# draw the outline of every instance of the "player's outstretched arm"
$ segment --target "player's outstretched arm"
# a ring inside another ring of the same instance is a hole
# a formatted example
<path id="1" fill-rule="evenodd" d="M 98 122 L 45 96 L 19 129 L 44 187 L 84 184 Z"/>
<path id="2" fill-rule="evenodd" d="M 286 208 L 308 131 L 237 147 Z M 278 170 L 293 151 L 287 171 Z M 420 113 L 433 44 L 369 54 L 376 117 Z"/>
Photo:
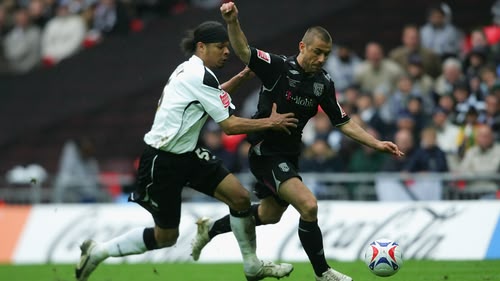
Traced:
<path id="1" fill-rule="evenodd" d="M 294 118 L 294 113 L 289 113 L 281 114 L 276 112 L 276 104 L 273 104 L 272 113 L 268 118 L 254 119 L 250 119 L 238 117 L 233 115 L 219 123 L 220 126 L 225 133 L 229 135 L 242 134 L 271 129 L 273 130 L 282 131 L 290 134 L 290 128 L 296 128 L 297 126 L 298 119 Z"/>
<path id="2" fill-rule="evenodd" d="M 247 39 L 241 28 L 238 18 L 238 10 L 236 6 L 233 2 L 228 2 L 223 4 L 220 8 L 221 14 L 224 20 L 226 21 L 228 29 L 228 34 L 230 41 L 232 47 L 236 55 L 247 65 L 249 64 L 251 54 Z"/>
<path id="3" fill-rule="evenodd" d="M 340 126 L 339 127 L 340 131 L 344 134 L 351 138 L 360 143 L 368 146 L 379 151 L 393 154 L 398 156 L 402 156 L 405 154 L 400 151 L 396 144 L 388 141 L 381 141 L 377 139 L 371 135 L 362 128 L 354 121 L 350 119 L 350 121 Z"/>
<path id="4" fill-rule="evenodd" d="M 234 76 L 229 80 L 225 82 L 221 85 L 221 88 L 227 92 L 232 94 L 240 87 L 242 83 L 254 77 L 256 75 L 247 67 L 246 66 L 243 70 Z"/>

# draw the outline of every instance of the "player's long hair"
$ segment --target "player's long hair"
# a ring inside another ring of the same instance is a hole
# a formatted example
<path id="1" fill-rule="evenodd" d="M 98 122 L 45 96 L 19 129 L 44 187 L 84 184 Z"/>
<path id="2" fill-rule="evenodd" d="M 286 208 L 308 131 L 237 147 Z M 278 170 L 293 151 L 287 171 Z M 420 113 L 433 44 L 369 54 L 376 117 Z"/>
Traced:
<path id="1" fill-rule="evenodd" d="M 180 47 L 183 52 L 186 56 L 187 57 L 191 56 L 195 52 L 196 48 L 196 45 L 194 41 L 194 29 L 191 29 L 186 31 L 186 36 L 181 40 Z"/>

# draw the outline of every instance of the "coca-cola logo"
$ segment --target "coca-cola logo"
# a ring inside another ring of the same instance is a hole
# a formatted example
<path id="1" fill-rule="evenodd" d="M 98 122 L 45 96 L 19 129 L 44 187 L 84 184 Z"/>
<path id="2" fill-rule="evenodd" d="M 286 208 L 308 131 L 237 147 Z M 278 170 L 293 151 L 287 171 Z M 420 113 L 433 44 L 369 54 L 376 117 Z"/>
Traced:
<path id="1" fill-rule="evenodd" d="M 49 246 L 45 260 L 48 263 L 67 262 L 69 257 L 78 260 L 80 253 L 79 248 L 82 242 L 87 239 L 92 239 L 96 241 L 103 242 L 107 241 L 124 234 L 133 229 L 137 228 L 154 227 L 154 222 L 150 214 L 145 210 L 141 211 L 136 208 L 123 208 L 123 206 L 111 211 L 109 207 L 96 207 L 82 208 L 82 211 L 75 215 L 72 220 L 64 220 L 65 224 L 57 234 L 53 236 L 52 240 L 48 242 Z M 202 216 L 210 216 L 214 218 L 220 217 L 221 213 L 219 208 L 215 208 L 219 212 L 211 210 L 208 203 L 206 208 L 189 209 L 182 213 L 181 221 L 188 221 L 193 223 L 187 223 L 181 224 L 180 235 L 175 245 L 168 248 L 152 251 L 148 251 L 142 254 L 124 257 L 120 258 L 122 262 L 157 262 L 174 261 L 178 262 L 189 261 L 193 261 L 190 255 L 192 239 L 197 230 L 195 221 Z"/>
<path id="2" fill-rule="evenodd" d="M 336 209 L 334 204 L 320 205 L 319 222 L 322 230 L 325 256 L 330 259 L 351 260 L 361 258 L 367 245 L 375 239 L 388 238 L 399 242 L 405 259 L 417 259 L 432 258 L 434 253 L 452 232 L 442 230 L 450 221 L 467 212 L 465 205 L 438 205 L 434 207 L 423 204 L 414 204 L 399 208 L 391 208 L 370 209 L 370 215 L 360 214 L 349 216 L 350 209 Z M 135 228 L 153 227 L 154 223 L 149 213 L 143 209 L 116 207 L 97 207 L 80 208 L 70 219 L 64 221 L 64 226 L 48 242 L 49 247 L 45 262 L 50 263 L 65 262 L 78 259 L 80 254 L 79 245 L 88 238 L 103 242 L 124 234 Z M 120 261 L 135 262 L 191 261 L 190 245 L 196 231 L 196 220 L 203 216 L 219 218 L 229 213 L 227 207 L 221 204 L 216 207 L 212 204 L 183 204 L 179 237 L 175 246 L 148 252 L 143 254 L 124 257 Z M 265 237 L 273 246 L 276 260 L 286 260 L 299 257 L 307 259 L 297 234 L 297 225 L 281 222 L 274 226 L 279 233 L 279 238 Z M 287 220 L 291 222 L 299 218 L 297 213 L 288 213 Z M 216 244 L 226 248 L 226 244 Z M 225 249 L 220 249 L 222 256 Z"/>
<path id="3" fill-rule="evenodd" d="M 376 239 L 383 238 L 389 238 L 398 242 L 401 246 L 405 258 L 423 259 L 432 257 L 433 251 L 438 248 L 445 235 L 439 231 L 441 225 L 452 219 L 465 210 L 452 206 L 439 211 L 427 206 L 412 205 L 387 214 L 382 214 L 386 219 L 376 222 L 368 216 L 364 219 L 349 220 L 349 217 L 337 218 L 333 224 L 328 218 L 320 217 L 320 223 L 323 236 L 325 256 L 330 259 L 349 260 L 363 258 L 364 252 L 369 243 Z M 279 241 L 278 259 L 286 260 L 287 256 L 294 255 L 303 250 L 297 234 L 297 230 L 293 229 L 288 232 L 284 241 Z M 329 210 L 321 212 L 321 214 L 329 214 Z"/>

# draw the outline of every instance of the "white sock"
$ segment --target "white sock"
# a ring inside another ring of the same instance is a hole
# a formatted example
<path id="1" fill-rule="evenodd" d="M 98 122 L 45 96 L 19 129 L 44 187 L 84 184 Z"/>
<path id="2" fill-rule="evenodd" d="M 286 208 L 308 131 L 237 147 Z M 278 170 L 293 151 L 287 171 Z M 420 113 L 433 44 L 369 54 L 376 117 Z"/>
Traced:
<path id="1" fill-rule="evenodd" d="M 236 217 L 230 214 L 230 224 L 233 232 L 238 242 L 243 259 L 244 267 L 244 271 L 247 273 L 255 273 L 261 268 L 261 263 L 256 254 L 256 244 L 255 223 L 253 218 L 251 215 L 247 217 Z"/>
<path id="2" fill-rule="evenodd" d="M 102 255 L 103 258 L 112 257 L 119 257 L 143 253 L 147 251 L 147 249 L 143 239 L 144 228 L 136 228 L 120 236 L 113 238 L 113 239 L 103 243 L 99 243 L 95 249 L 95 255 Z"/>

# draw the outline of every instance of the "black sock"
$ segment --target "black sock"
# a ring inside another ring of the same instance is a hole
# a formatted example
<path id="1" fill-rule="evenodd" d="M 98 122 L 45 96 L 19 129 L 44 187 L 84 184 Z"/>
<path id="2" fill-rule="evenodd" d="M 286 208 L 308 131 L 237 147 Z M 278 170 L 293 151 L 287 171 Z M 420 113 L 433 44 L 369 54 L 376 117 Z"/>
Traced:
<path id="1" fill-rule="evenodd" d="M 159 248 L 154 235 L 154 228 L 145 228 L 143 234 L 143 240 L 147 249 L 150 250 L 158 249 Z"/>
<path id="2" fill-rule="evenodd" d="M 307 222 L 300 219 L 298 232 L 299 238 L 304 249 L 309 258 L 310 261 L 317 276 L 322 276 L 323 273 L 329 269 L 328 265 L 325 258 L 323 248 L 323 239 L 321 231 L 318 225 L 317 221 L 313 222 Z"/>
<path id="3" fill-rule="evenodd" d="M 211 239 L 216 236 L 223 233 L 230 232 L 231 230 L 230 221 L 230 217 L 228 214 L 220 219 L 214 222 L 213 226 L 212 227 L 209 231 L 208 234 L 210 238 Z"/>
<path id="4" fill-rule="evenodd" d="M 230 221 L 230 217 L 231 216 L 227 215 L 214 222 L 214 224 L 210 230 L 209 230 L 208 234 L 210 238 L 211 239 L 216 236 L 220 234 L 226 233 L 231 231 Z M 261 204 L 255 204 L 251 206 L 251 212 L 254 217 L 256 226 L 263 224 L 258 216 L 258 206 Z"/>

